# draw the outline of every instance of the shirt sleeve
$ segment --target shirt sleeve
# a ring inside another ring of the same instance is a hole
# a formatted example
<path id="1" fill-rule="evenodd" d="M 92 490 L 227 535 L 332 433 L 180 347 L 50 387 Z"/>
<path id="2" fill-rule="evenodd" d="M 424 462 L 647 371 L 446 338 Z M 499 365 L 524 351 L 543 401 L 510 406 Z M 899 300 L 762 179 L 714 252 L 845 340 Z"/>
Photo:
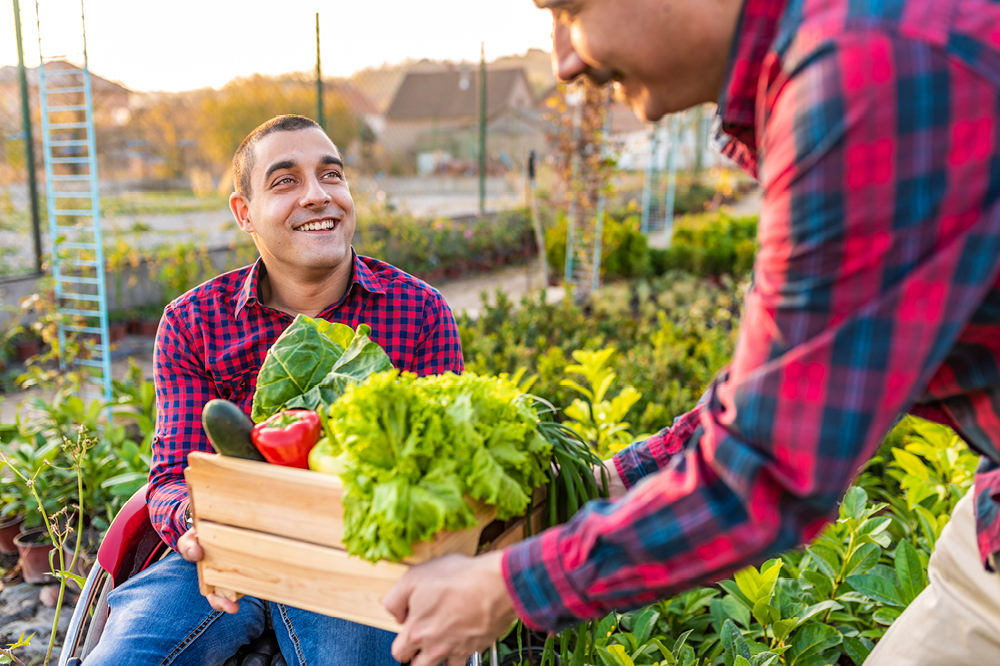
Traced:
<path id="1" fill-rule="evenodd" d="M 848 35 L 805 51 L 793 44 L 783 61 L 768 60 L 762 65 L 772 83 L 757 103 L 764 192 L 753 287 L 747 296 L 739 339 L 728 373 L 716 379 L 703 406 L 619 461 L 634 488 L 621 500 L 589 502 L 570 522 L 507 549 L 502 568 L 518 614 L 533 628 L 553 630 L 610 612 L 644 605 L 694 585 L 711 582 L 814 537 L 830 520 L 843 493 L 894 421 L 919 396 L 996 278 L 1000 244 L 1000 214 L 983 212 L 990 199 L 989 162 L 1000 106 L 997 94 L 986 81 L 925 44 L 872 32 Z"/>
<path id="2" fill-rule="evenodd" d="M 449 306 L 439 292 L 432 290 L 431 295 L 425 301 L 419 340 L 417 344 L 410 367 L 406 369 L 420 376 L 438 374 L 449 372 L 460 374 L 464 371 L 464 361 L 457 323 Z"/>
<path id="3" fill-rule="evenodd" d="M 156 410 L 156 424 L 152 450 L 152 461 L 147 499 L 152 525 L 170 547 L 176 549 L 177 540 L 186 530 L 184 512 L 189 503 L 187 489 L 183 474 L 188 454 L 192 451 L 212 451 L 201 424 L 201 412 L 205 403 L 215 396 L 214 384 L 204 366 L 197 360 L 203 357 L 190 342 L 186 325 L 177 310 L 168 307 L 159 326 L 154 350 Z"/>

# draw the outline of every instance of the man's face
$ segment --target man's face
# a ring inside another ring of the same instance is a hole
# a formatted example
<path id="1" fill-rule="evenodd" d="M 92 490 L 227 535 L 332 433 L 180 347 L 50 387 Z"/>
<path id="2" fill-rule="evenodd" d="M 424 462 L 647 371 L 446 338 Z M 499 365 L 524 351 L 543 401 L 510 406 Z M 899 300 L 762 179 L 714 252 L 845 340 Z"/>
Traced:
<path id="1" fill-rule="evenodd" d="M 584 74 L 599 84 L 613 80 L 636 113 L 645 120 L 657 120 L 665 114 L 717 99 L 724 78 L 730 44 L 742 0 L 534 0 L 538 7 L 551 10 L 553 15 L 554 68 L 559 78 L 566 82 Z"/>
<path id="2" fill-rule="evenodd" d="M 295 131 L 278 131 L 265 136 L 253 147 L 254 159 L 251 174 L 252 190 L 249 198 L 234 193 L 230 200 L 231 208 L 242 230 L 252 234 L 269 272 L 280 270 L 288 275 L 322 276 L 351 260 L 351 242 L 355 227 L 355 211 L 339 153 L 327 136 L 319 129 L 309 128 Z"/>

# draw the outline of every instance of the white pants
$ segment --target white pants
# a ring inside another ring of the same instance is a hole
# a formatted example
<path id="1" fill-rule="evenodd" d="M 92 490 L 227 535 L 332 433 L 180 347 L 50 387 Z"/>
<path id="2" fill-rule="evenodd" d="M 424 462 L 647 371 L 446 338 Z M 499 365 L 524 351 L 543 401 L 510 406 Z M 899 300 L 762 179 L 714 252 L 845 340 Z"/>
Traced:
<path id="1" fill-rule="evenodd" d="M 929 584 L 891 627 L 865 662 L 866 666 L 1000 666 L 1000 574 L 987 572 L 981 564 L 976 539 L 973 494 L 971 490 L 960 501 L 937 543 L 929 564 Z"/>

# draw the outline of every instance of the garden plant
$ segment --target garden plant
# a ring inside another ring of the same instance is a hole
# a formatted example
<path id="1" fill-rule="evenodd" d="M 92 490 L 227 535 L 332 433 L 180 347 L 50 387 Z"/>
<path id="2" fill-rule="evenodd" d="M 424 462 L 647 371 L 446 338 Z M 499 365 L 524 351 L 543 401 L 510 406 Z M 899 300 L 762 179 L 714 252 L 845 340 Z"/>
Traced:
<path id="1" fill-rule="evenodd" d="M 844 497 L 835 520 L 814 541 L 712 585 L 692 589 L 642 608 L 630 609 L 544 638 L 518 628 L 501 644 L 500 657 L 510 664 L 533 653 L 544 664 L 611 666 L 806 666 L 862 664 L 879 638 L 926 585 L 928 560 L 955 504 L 970 487 L 977 459 L 948 428 L 907 416 L 898 423 Z M 639 243 L 626 245 L 640 255 L 628 260 L 642 272 L 608 285 L 580 304 L 569 298 L 551 305 L 541 297 L 528 297 L 517 306 L 502 294 L 486 294 L 479 318 L 459 317 L 467 369 L 481 376 L 499 376 L 539 398 L 543 420 L 570 440 L 588 445 L 595 461 L 660 428 L 695 403 L 732 354 L 753 243 L 753 220 L 714 215 L 679 219 L 673 245 L 660 255 Z M 74 533 L 101 532 L 131 493 L 145 482 L 154 419 L 152 386 L 135 367 L 125 381 L 116 383 L 113 404 L 85 404 L 64 387 L 53 400 L 26 405 L 16 422 L 0 428 L 0 451 L 17 472 L 14 482 L 4 485 L 4 512 L 24 512 L 31 523 L 51 525 L 52 516 L 66 516 L 66 507 L 74 507 Z M 566 521 L 585 499 L 601 494 L 597 485 L 591 491 L 573 487 L 546 522 Z M 0 658 L 11 660 L 28 637 L 13 637 Z M 66 447 L 83 425 L 90 434 L 85 447 Z M 465 232 L 446 226 L 436 231 L 460 245 Z M 725 233 L 714 233 L 712 224 L 729 225 Z M 374 231 L 368 242 L 381 242 Z"/>

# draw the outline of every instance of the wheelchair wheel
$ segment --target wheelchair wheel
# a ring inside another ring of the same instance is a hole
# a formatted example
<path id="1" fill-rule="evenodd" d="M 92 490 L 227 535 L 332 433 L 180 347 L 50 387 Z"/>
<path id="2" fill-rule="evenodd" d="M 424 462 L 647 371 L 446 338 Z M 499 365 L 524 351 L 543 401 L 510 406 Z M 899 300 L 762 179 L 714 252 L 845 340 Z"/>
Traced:
<path id="1" fill-rule="evenodd" d="M 103 631 L 108 615 L 107 596 L 113 586 L 113 579 L 99 564 L 95 563 L 80 596 L 69 626 L 59 659 L 59 666 L 79 666 L 84 658 L 96 645 Z"/>

